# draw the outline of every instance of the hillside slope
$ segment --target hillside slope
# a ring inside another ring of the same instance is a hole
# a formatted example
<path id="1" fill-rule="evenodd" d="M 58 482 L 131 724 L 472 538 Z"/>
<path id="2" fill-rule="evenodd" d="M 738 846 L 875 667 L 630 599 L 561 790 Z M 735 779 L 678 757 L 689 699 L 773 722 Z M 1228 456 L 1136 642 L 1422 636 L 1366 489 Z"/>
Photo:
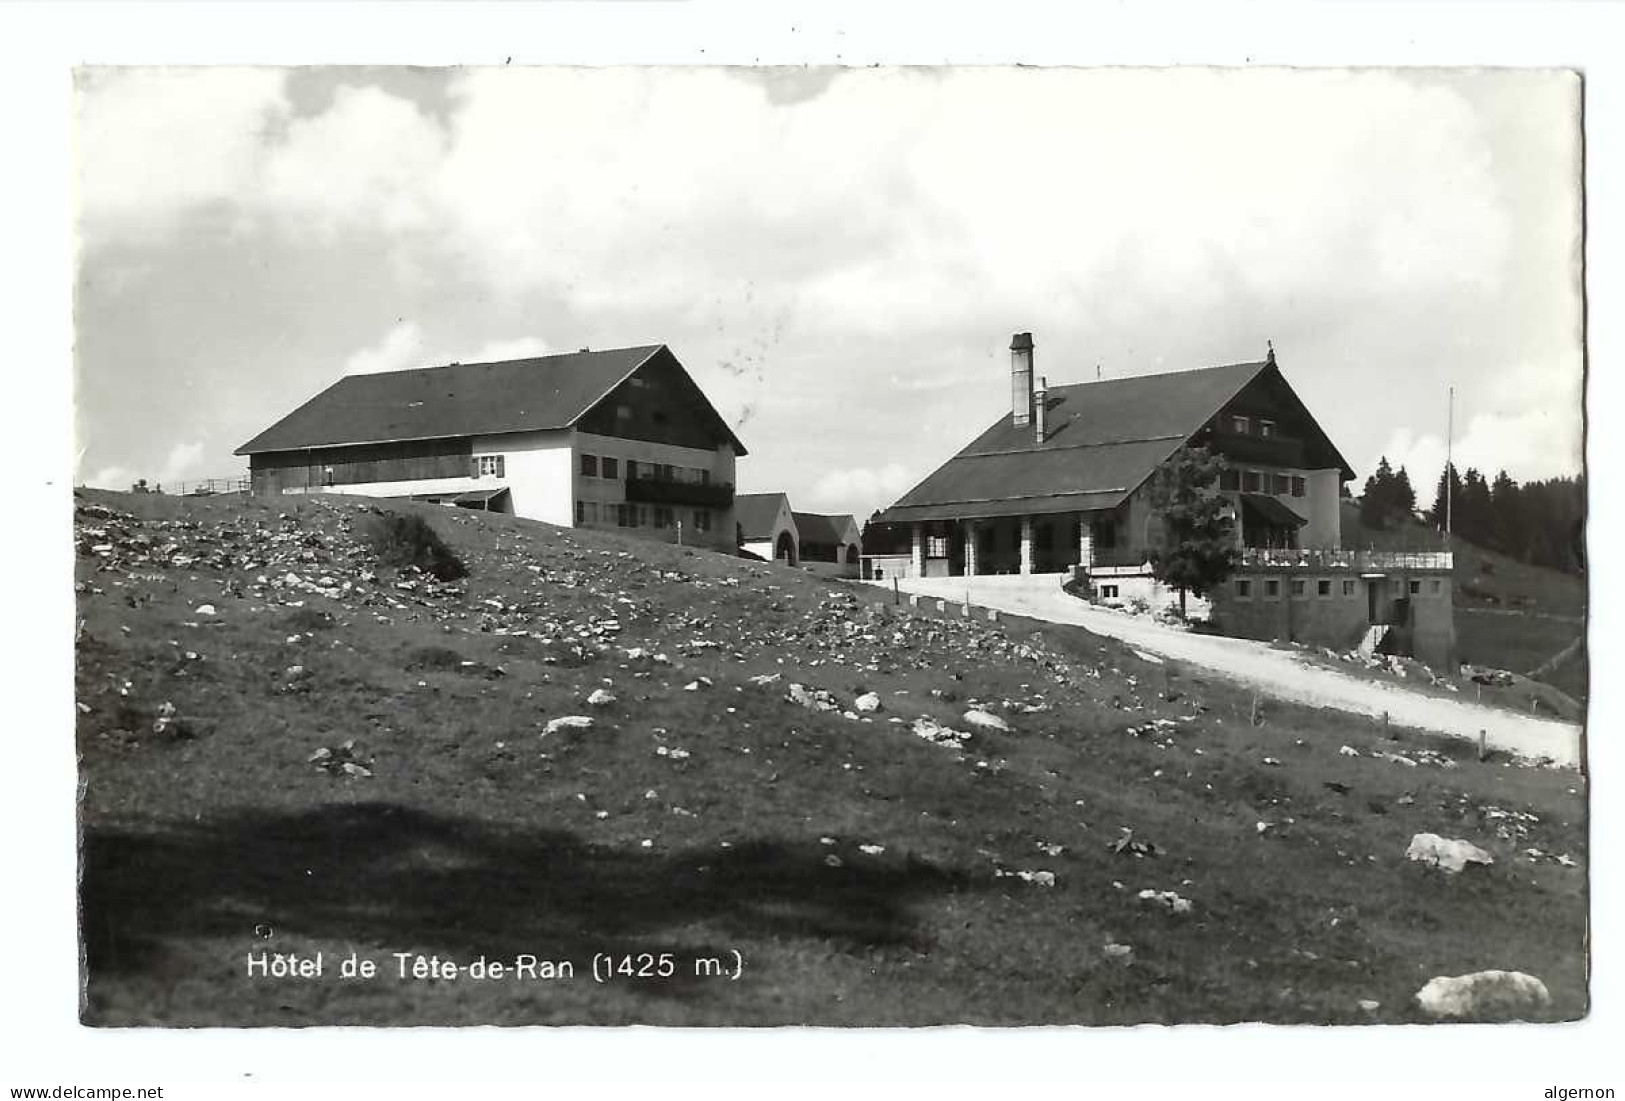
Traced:
<path id="1" fill-rule="evenodd" d="M 1473 760 L 1462 747 L 1286 704 L 1253 698 L 1069 627 L 922 619 L 873 590 L 683 548 L 429 506 L 381 506 L 427 517 L 471 569 L 455 584 L 381 568 L 358 534 L 381 505 L 355 500 L 195 500 L 82 492 L 76 501 L 85 1022 L 95 1024 L 569 1023 L 774 1024 L 1070 1023 L 1417 1020 L 1413 994 L 1432 976 L 1506 967 L 1538 974 L 1553 992 L 1552 1019 L 1586 1012 L 1584 783 L 1576 773 Z M 1422 830 L 1469 839 L 1496 860 L 1454 878 L 1403 858 L 1411 836 Z M 321 952 L 321 976 L 250 975 L 254 959 Z M 479 961 L 539 961 L 517 979 L 444 972 Z M 371 979 L 337 973 L 350 953 L 380 968 Z M 872 690 L 883 709 L 859 714 L 854 701 Z M 972 707 L 1010 728 L 973 726 Z"/>

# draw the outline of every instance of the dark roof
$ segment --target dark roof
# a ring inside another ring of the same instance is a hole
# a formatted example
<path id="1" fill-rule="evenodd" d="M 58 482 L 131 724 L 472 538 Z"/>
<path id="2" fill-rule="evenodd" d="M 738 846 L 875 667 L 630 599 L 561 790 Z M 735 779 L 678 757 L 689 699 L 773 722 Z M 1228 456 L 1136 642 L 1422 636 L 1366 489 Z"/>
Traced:
<path id="1" fill-rule="evenodd" d="M 643 365 L 666 349 L 662 344 L 487 363 L 465 364 L 346 376 L 237 449 L 237 455 L 331 446 L 433 439 L 568 428 Z M 741 446 L 724 424 L 737 449 Z"/>
<path id="2" fill-rule="evenodd" d="M 1298 527 L 1307 524 L 1307 519 L 1299 515 L 1291 508 L 1273 496 L 1262 494 L 1242 493 L 1239 500 L 1245 513 L 1249 511 L 1266 525 L 1280 527 Z"/>
<path id="3" fill-rule="evenodd" d="M 753 540 L 771 537 L 781 503 L 787 504 L 787 495 L 781 493 L 737 494 L 734 499 L 736 521 L 741 526 L 745 540 Z"/>
<path id="4" fill-rule="evenodd" d="M 1141 484 L 1149 474 L 1270 364 L 1255 362 L 1186 371 L 1052 387 L 1046 398 L 1046 440 L 1036 444 L 1032 425 L 1016 426 L 1007 412 L 976 439 L 881 515 L 886 522 L 932 518 L 963 518 L 1065 512 L 1115 507 Z"/>
<path id="5" fill-rule="evenodd" d="M 794 511 L 793 516 L 801 544 L 840 544 L 846 542 L 846 523 L 850 522 L 853 530 L 857 530 L 856 519 L 849 514 L 817 514 Z"/>

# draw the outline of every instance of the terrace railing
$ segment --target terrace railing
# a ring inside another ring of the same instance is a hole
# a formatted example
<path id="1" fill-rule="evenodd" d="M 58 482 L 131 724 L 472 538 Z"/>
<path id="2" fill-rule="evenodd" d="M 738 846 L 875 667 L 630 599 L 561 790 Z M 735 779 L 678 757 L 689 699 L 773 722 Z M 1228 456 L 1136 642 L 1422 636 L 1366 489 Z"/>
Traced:
<path id="1" fill-rule="evenodd" d="M 1453 554 L 1447 551 L 1300 550 L 1295 549 L 1243 548 L 1242 563 L 1244 567 L 1292 568 L 1303 569 L 1348 569 L 1368 571 L 1405 570 L 1447 571 L 1453 569 Z"/>

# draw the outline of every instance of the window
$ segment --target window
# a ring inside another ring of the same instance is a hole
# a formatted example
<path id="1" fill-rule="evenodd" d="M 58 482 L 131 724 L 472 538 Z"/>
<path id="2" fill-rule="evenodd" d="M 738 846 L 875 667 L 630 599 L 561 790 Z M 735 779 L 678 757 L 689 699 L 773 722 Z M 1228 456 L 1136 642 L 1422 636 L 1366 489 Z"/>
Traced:
<path id="1" fill-rule="evenodd" d="M 1259 436 L 1266 438 L 1271 438 L 1275 436 L 1276 425 L 1274 421 L 1266 419 L 1259 419 Z"/>
<path id="2" fill-rule="evenodd" d="M 626 468 L 626 479 L 629 481 L 639 478 L 639 465 L 637 460 L 628 459 L 625 464 Z"/>
<path id="3" fill-rule="evenodd" d="M 1100 595 L 1102 599 L 1117 599 L 1119 595 L 1119 586 L 1114 584 L 1102 584 L 1100 587 Z"/>
<path id="4" fill-rule="evenodd" d="M 675 522 L 672 508 L 657 505 L 654 509 L 654 527 L 664 529 L 674 527 Z"/>
<path id="5" fill-rule="evenodd" d="M 630 406 L 623 404 L 616 406 L 616 417 L 620 420 L 628 420 L 632 418 L 632 410 Z"/>
<path id="6" fill-rule="evenodd" d="M 598 473 L 598 459 L 595 455 L 581 454 L 580 471 L 581 475 L 589 477 L 596 477 Z"/>
<path id="7" fill-rule="evenodd" d="M 1306 595 L 1306 582 L 1302 580 L 1293 580 L 1291 583 L 1291 593 L 1294 598 L 1301 597 Z"/>
<path id="8" fill-rule="evenodd" d="M 1250 599 L 1251 593 L 1251 581 L 1247 579 L 1237 579 L 1235 582 L 1235 594 L 1238 599 Z"/>
<path id="9" fill-rule="evenodd" d="M 1320 597 L 1330 597 L 1332 594 L 1332 582 L 1328 579 L 1322 579 L 1317 582 L 1317 595 Z"/>
<path id="10" fill-rule="evenodd" d="M 694 521 L 695 529 L 700 532 L 709 532 L 712 526 L 710 510 L 702 509 L 697 509 L 694 513 Z"/>
<path id="11" fill-rule="evenodd" d="M 1440 579 L 1433 579 L 1430 583 L 1430 593 L 1437 594 L 1441 592 L 1442 583 Z"/>
<path id="12" fill-rule="evenodd" d="M 702 468 L 699 472 L 699 484 L 704 485 L 711 485 L 711 471 Z"/>
<path id="13" fill-rule="evenodd" d="M 476 457 L 476 477 L 486 477 L 490 476 L 499 477 L 504 476 L 504 456 L 498 455 L 481 455 Z"/>
<path id="14" fill-rule="evenodd" d="M 944 536 L 930 536 L 927 540 L 927 557 L 934 558 L 948 558 L 948 539 Z"/>
<path id="15" fill-rule="evenodd" d="M 1242 487 L 1244 491 L 1251 492 L 1259 492 L 1261 489 L 1261 482 L 1262 478 L 1260 473 L 1256 471 L 1244 471 L 1242 474 Z"/>
<path id="16" fill-rule="evenodd" d="M 1305 496 L 1305 479 L 1300 476 L 1294 476 L 1290 479 L 1291 485 L 1291 495 L 1295 497 L 1301 497 Z"/>
<path id="17" fill-rule="evenodd" d="M 1270 475 L 1271 481 L 1271 486 L 1270 493 L 1277 495 L 1285 495 L 1289 494 L 1291 486 L 1291 480 L 1287 475 L 1277 474 Z"/>
<path id="18" fill-rule="evenodd" d="M 1233 415 L 1230 419 L 1231 430 L 1236 433 L 1241 434 L 1248 434 L 1250 430 L 1250 423 L 1248 417 L 1241 415 Z"/>
<path id="19" fill-rule="evenodd" d="M 1342 584 L 1342 590 L 1345 597 L 1354 596 L 1356 584 L 1353 580 L 1344 580 Z"/>
<path id="20" fill-rule="evenodd" d="M 603 457 L 601 461 L 602 477 L 609 479 L 615 479 L 619 478 L 618 461 L 615 457 Z"/>
<path id="21" fill-rule="evenodd" d="M 616 523 L 618 527 L 625 528 L 631 526 L 630 506 L 624 503 L 616 503 Z"/>
<path id="22" fill-rule="evenodd" d="M 642 505 L 635 505 L 632 509 L 632 527 L 643 527 L 648 526 L 650 517 L 646 506 Z"/>
<path id="23" fill-rule="evenodd" d="M 1266 595 L 1270 597 L 1278 597 L 1280 592 L 1279 579 L 1270 579 L 1265 582 L 1266 590 Z"/>
<path id="24" fill-rule="evenodd" d="M 584 501 L 577 500 L 575 503 L 575 522 L 578 524 L 584 524 L 586 520 L 586 510 Z"/>
<path id="25" fill-rule="evenodd" d="M 1420 593 L 1420 580 L 1411 580 L 1409 583 L 1408 590 L 1411 595 L 1416 595 Z"/>
<path id="26" fill-rule="evenodd" d="M 1232 469 L 1224 469 L 1220 471 L 1219 482 L 1219 488 L 1223 490 L 1238 491 L 1241 487 L 1241 477 L 1239 471 Z"/>

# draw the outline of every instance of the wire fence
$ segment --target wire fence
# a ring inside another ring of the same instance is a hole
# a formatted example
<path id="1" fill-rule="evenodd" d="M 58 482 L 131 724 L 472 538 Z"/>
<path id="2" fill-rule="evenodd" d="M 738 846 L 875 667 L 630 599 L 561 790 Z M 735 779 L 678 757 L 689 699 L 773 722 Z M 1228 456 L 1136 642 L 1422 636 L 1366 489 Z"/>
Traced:
<path id="1" fill-rule="evenodd" d="M 144 479 L 131 485 L 131 491 L 183 496 L 208 496 L 233 493 L 247 493 L 250 489 L 250 480 L 243 476 L 223 478 L 211 478 L 163 483 L 149 483 Z"/>

